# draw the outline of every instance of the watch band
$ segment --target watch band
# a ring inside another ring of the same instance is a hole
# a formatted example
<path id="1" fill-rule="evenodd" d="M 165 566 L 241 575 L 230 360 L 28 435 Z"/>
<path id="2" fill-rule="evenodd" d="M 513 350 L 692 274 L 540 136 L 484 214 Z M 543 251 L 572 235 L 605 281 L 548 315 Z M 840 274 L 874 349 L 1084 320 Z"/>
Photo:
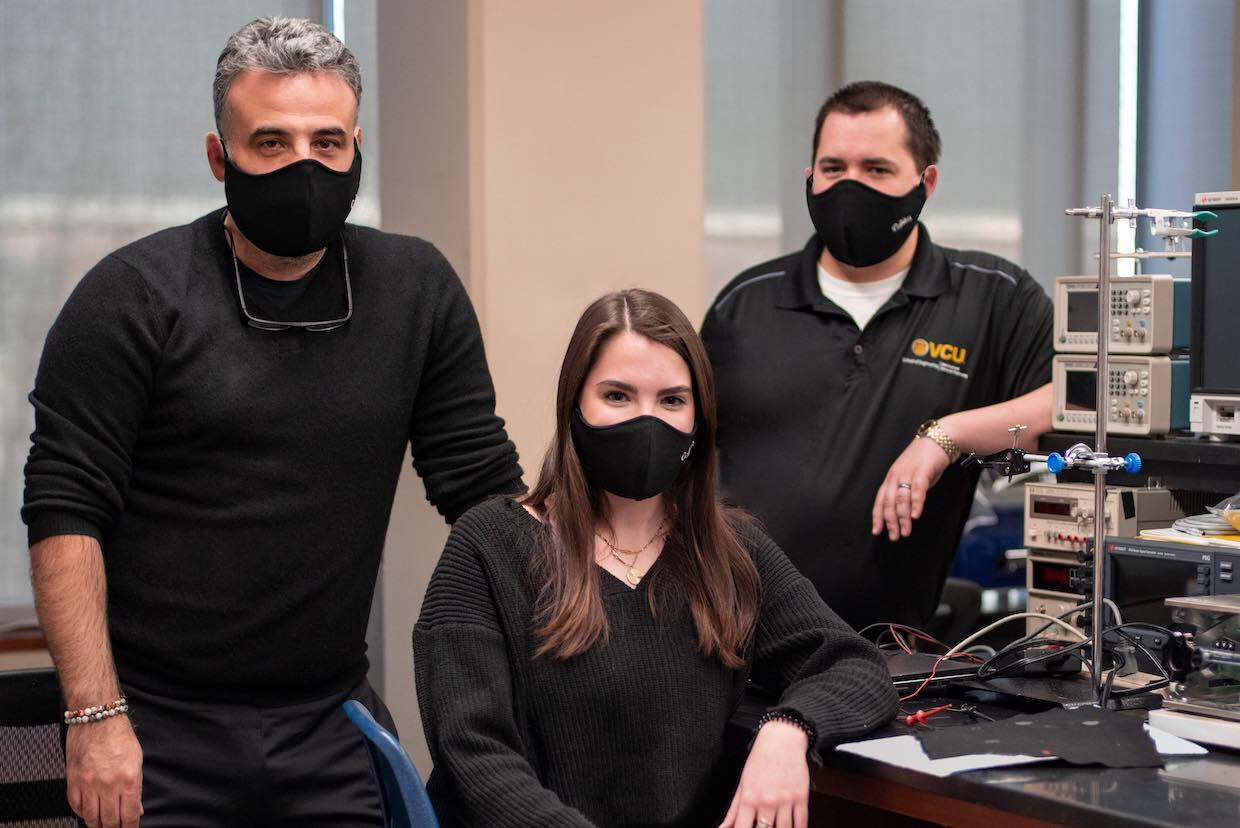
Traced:
<path id="1" fill-rule="evenodd" d="M 934 442 L 947 454 L 950 463 L 955 463 L 961 455 L 961 451 L 949 435 L 941 428 L 936 420 L 929 420 L 921 425 L 917 433 L 917 437 L 924 437 Z"/>

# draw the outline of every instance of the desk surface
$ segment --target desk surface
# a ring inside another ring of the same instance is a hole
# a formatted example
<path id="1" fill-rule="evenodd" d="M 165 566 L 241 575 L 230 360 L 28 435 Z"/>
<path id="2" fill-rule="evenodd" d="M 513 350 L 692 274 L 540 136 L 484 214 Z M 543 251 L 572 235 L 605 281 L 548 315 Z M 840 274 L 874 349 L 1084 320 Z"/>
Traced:
<path id="1" fill-rule="evenodd" d="M 41 650 L 46 648 L 46 643 L 38 626 L 34 606 L 0 606 L 0 652 L 11 651 Z"/>
<path id="2" fill-rule="evenodd" d="M 1007 815 L 1025 816 L 1029 825 L 1052 824 L 1079 826 L 1165 826 L 1179 828 L 1240 825 L 1240 756 L 1214 753 L 1206 757 L 1168 758 L 1165 768 L 1117 769 L 1045 765 L 974 771 L 941 778 L 848 754 L 834 754 L 827 767 L 813 771 L 814 790 L 869 805 L 951 825 L 996 827 L 1016 825 Z M 867 786 L 851 776 L 890 784 Z M 912 791 L 930 795 L 918 798 Z"/>
<path id="3" fill-rule="evenodd" d="M 1014 828 L 1051 825 L 1088 826 L 1158 826 L 1168 828 L 1206 828 L 1210 826 L 1240 826 L 1240 754 L 1212 749 L 1210 755 L 1199 757 L 1165 757 L 1165 767 L 1117 769 L 1071 766 L 1061 762 L 966 772 L 942 778 L 847 753 L 833 753 L 826 767 L 812 771 L 813 789 L 819 794 L 948 825 Z M 877 737 L 910 732 L 901 724 L 873 734 Z M 917 706 L 930 706 L 929 699 Z"/>

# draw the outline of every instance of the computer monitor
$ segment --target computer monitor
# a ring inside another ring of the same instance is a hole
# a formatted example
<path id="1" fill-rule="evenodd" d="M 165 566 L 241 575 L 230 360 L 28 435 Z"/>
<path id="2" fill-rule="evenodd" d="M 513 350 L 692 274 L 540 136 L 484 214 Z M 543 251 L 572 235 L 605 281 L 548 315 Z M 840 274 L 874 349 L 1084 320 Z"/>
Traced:
<path id="1" fill-rule="evenodd" d="M 1194 210 L 1206 210 L 1216 213 L 1219 218 L 1193 224 L 1198 228 L 1219 231 L 1216 235 L 1193 240 L 1191 278 L 1192 307 L 1190 376 L 1191 394 L 1240 395 L 1240 191 L 1196 194 Z"/>

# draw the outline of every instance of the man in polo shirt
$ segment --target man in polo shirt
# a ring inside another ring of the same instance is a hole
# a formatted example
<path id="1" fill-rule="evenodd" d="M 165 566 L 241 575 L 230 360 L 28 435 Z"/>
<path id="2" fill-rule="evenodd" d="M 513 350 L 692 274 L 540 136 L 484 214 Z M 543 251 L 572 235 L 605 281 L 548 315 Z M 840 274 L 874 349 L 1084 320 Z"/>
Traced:
<path id="1" fill-rule="evenodd" d="M 973 498 L 979 472 L 957 465 L 961 452 L 989 453 L 1010 445 L 1009 427 L 1024 424 L 1023 446 L 1051 427 L 1052 302 L 1023 269 L 995 255 L 934 245 L 917 216 L 938 185 L 940 139 L 926 106 L 914 96 L 888 84 L 860 81 L 840 89 L 820 108 L 815 127 L 812 166 L 805 169 L 807 201 L 816 232 L 803 250 L 747 270 L 722 289 L 701 330 L 717 374 L 721 471 L 724 494 L 756 514 L 800 570 L 812 580 L 828 604 L 857 628 L 876 621 L 923 625 L 932 616 Z"/>

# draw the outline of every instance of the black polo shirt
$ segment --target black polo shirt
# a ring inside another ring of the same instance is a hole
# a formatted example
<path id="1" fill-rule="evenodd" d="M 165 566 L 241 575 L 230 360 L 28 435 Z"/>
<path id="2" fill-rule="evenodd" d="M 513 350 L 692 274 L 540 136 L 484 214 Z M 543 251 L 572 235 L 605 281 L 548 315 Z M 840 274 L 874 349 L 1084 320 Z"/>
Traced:
<path id="1" fill-rule="evenodd" d="M 907 280 L 861 331 L 847 313 L 823 296 L 816 276 L 821 244 L 813 237 L 804 250 L 747 270 L 726 286 L 708 312 L 701 332 L 715 369 L 719 403 L 721 480 L 724 496 L 755 513 L 795 564 L 814 582 L 826 602 L 856 628 L 881 620 L 922 625 L 932 615 L 972 502 L 979 472 L 952 466 L 932 490 L 910 537 L 894 543 L 870 534 L 872 504 L 890 465 L 908 445 L 922 421 L 1015 398 L 1051 381 L 1052 302 L 1028 273 L 1002 258 L 979 252 L 948 249 L 933 244 L 923 225 Z"/>

